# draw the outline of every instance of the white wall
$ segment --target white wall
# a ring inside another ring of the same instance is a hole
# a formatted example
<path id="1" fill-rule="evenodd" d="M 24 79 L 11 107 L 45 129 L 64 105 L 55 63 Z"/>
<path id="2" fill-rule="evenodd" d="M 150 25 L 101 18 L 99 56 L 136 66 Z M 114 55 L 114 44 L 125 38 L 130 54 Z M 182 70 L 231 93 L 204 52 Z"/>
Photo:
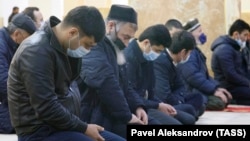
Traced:
<path id="1" fill-rule="evenodd" d="M 0 18 L 4 19 L 3 20 L 3 23 L 0 23 L 0 25 L 3 24 L 5 26 L 7 26 L 8 22 L 8 18 L 12 11 L 12 9 L 14 6 L 18 6 L 20 11 L 21 11 L 26 7 L 28 6 L 28 0 L 0 0 Z"/>
<path id="2" fill-rule="evenodd" d="M 0 27 L 3 26 L 7 26 L 8 24 L 8 18 L 12 11 L 12 9 L 14 6 L 18 6 L 20 12 L 24 10 L 26 7 L 31 6 L 37 6 L 40 10 L 42 13 L 45 20 L 49 18 L 52 14 L 60 19 L 62 19 L 63 16 L 64 2 L 63 0 L 0 0 Z"/>
<path id="3" fill-rule="evenodd" d="M 226 32 L 224 33 L 227 34 L 228 32 L 228 30 L 231 25 L 236 19 L 240 18 L 241 8 L 241 0 L 225 0 L 225 24 L 226 22 L 225 29 Z"/>
<path id="4" fill-rule="evenodd" d="M 84 4 L 85 4 L 97 7 L 98 8 L 103 8 L 110 7 L 111 4 L 121 4 L 128 5 L 128 0 L 84 0 Z"/>
<path id="5" fill-rule="evenodd" d="M 62 19 L 64 6 L 64 1 L 62 0 L 28 0 L 29 7 L 30 6 L 35 6 L 39 8 L 43 15 L 44 19 L 45 20 L 47 20 L 50 16 L 54 15 L 53 16 L 59 17 L 57 18 Z"/>
<path id="6" fill-rule="evenodd" d="M 241 12 L 244 13 L 249 13 L 250 11 L 250 0 L 241 0 Z"/>
<path id="7" fill-rule="evenodd" d="M 119 4 L 128 5 L 128 0 L 112 0 L 112 4 Z"/>

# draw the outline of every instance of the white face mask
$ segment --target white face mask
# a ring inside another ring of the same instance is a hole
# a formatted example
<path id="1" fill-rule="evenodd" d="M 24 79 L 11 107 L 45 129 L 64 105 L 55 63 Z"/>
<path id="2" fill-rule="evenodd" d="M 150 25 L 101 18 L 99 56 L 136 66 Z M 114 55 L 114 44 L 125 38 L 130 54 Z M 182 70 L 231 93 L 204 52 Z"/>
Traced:
<path id="1" fill-rule="evenodd" d="M 45 22 L 46 21 L 43 21 L 40 23 L 40 27 L 37 28 L 40 29 L 44 26 Z"/>
<path id="2" fill-rule="evenodd" d="M 123 52 L 122 51 L 118 51 L 117 54 L 117 63 L 118 65 L 122 65 L 126 63 L 126 60 Z"/>
<path id="3" fill-rule="evenodd" d="M 245 42 L 240 39 L 238 39 L 236 40 L 239 45 L 241 48 L 242 49 L 246 47 L 246 42 Z"/>
<path id="4" fill-rule="evenodd" d="M 246 47 L 246 41 L 242 41 L 239 36 L 237 40 L 236 38 L 236 41 L 241 48 L 242 49 Z"/>
<path id="5" fill-rule="evenodd" d="M 72 39 L 69 40 L 69 49 L 68 47 L 67 51 L 68 56 L 75 58 L 81 58 L 82 57 L 90 52 L 90 50 L 87 50 L 84 46 L 80 46 L 79 33 L 78 35 L 79 47 L 77 49 L 73 50 L 72 50 L 70 46 L 71 44 L 70 43 Z"/>
<path id="6" fill-rule="evenodd" d="M 187 58 L 184 60 L 183 59 L 178 63 L 182 64 L 186 63 L 189 59 L 190 57 L 190 53 Z"/>

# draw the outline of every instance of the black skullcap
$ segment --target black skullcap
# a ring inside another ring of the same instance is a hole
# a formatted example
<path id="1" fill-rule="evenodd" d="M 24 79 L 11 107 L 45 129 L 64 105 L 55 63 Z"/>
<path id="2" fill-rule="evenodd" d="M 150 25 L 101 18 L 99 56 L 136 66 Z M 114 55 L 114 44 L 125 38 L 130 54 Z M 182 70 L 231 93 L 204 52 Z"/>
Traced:
<path id="1" fill-rule="evenodd" d="M 25 14 L 21 13 L 17 14 L 13 17 L 13 18 L 11 22 L 16 26 L 19 28 L 24 30 L 30 34 L 32 34 L 36 31 L 36 27 L 33 21 L 30 17 Z"/>
<path id="2" fill-rule="evenodd" d="M 198 28 L 200 25 L 200 24 L 197 18 L 193 18 L 195 19 L 190 19 L 187 23 L 183 25 L 184 30 L 189 31 L 187 32 L 191 32 Z"/>
<path id="3" fill-rule="evenodd" d="M 114 4 L 113 6 L 112 4 L 110 11 L 108 15 L 108 18 L 118 20 L 132 23 L 137 24 L 137 13 L 133 8 L 126 5 L 122 5 Z"/>

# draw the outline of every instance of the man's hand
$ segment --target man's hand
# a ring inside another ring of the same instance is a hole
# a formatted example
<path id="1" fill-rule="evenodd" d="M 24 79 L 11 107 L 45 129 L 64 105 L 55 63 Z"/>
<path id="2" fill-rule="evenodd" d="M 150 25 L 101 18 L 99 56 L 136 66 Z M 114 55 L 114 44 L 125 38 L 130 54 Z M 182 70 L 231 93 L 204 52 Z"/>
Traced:
<path id="1" fill-rule="evenodd" d="M 132 117 L 130 121 L 129 120 L 129 124 L 137 124 L 144 125 L 144 122 L 139 119 L 136 115 L 132 114 Z"/>
<path id="2" fill-rule="evenodd" d="M 231 100 L 232 98 L 232 96 L 230 92 L 223 88 L 218 88 L 218 90 L 223 92 L 227 97 L 227 98 Z"/>
<path id="3" fill-rule="evenodd" d="M 230 99 L 231 101 L 232 98 L 232 94 L 231 96 L 230 92 L 227 91 L 227 90 L 223 88 L 219 88 L 215 91 L 214 96 L 220 97 L 224 103 L 228 103 Z"/>
<path id="4" fill-rule="evenodd" d="M 175 116 L 177 113 L 176 109 L 171 105 L 161 102 L 160 104 L 159 102 L 158 110 L 159 110 L 164 113 L 168 115 Z"/>
<path id="5" fill-rule="evenodd" d="M 136 115 L 146 126 L 148 123 L 148 116 L 144 109 L 140 107 L 136 109 Z"/>
<path id="6" fill-rule="evenodd" d="M 104 128 L 98 125 L 94 124 L 88 124 L 87 128 L 85 132 L 85 134 L 91 138 L 95 141 L 105 141 L 105 139 L 101 136 L 99 132 L 102 131 L 104 131 Z"/>

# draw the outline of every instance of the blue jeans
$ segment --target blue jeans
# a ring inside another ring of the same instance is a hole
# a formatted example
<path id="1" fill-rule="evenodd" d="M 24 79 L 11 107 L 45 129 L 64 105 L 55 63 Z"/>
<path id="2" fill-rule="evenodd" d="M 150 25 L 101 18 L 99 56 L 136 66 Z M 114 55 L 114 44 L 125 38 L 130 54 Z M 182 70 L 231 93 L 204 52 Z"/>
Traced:
<path id="1" fill-rule="evenodd" d="M 54 129 L 47 126 L 45 126 L 40 128 L 32 134 L 22 136 L 18 135 L 18 141 L 93 141 L 91 138 L 84 134 L 79 132 L 71 131 L 55 131 Z M 126 141 L 125 139 L 119 136 L 108 131 L 101 131 L 100 133 L 106 141 Z"/>

